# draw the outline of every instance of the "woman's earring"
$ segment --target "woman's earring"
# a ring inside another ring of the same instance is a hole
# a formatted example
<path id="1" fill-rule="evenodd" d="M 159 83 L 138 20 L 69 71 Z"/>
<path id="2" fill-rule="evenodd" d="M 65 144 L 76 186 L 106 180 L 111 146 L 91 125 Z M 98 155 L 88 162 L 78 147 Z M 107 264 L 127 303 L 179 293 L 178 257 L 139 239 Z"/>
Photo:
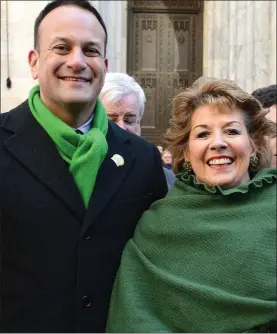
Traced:
<path id="1" fill-rule="evenodd" d="M 192 171 L 192 167 L 190 161 L 184 161 L 183 166 L 185 172 L 188 173 Z"/>
<path id="2" fill-rule="evenodd" d="M 252 156 L 250 158 L 250 166 L 252 167 L 256 167 L 258 163 L 258 159 L 256 155 Z"/>

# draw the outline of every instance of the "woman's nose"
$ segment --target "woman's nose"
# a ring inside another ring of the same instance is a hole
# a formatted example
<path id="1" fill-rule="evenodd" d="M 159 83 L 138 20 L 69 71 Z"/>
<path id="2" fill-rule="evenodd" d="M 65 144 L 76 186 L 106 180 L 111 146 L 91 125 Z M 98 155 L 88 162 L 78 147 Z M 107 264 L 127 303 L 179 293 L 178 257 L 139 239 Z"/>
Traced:
<path id="1" fill-rule="evenodd" d="M 224 138 L 221 134 L 217 134 L 212 137 L 212 140 L 210 144 L 210 149 L 215 150 L 222 150 L 227 148 L 228 146 L 228 145 L 224 139 Z"/>

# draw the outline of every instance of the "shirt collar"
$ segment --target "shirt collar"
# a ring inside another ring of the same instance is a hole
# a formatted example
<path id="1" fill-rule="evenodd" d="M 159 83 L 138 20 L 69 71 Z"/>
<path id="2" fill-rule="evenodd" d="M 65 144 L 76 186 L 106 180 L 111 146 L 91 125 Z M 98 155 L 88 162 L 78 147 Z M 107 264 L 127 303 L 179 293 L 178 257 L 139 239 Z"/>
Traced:
<path id="1" fill-rule="evenodd" d="M 94 114 L 92 114 L 92 115 L 87 122 L 82 125 L 76 129 L 76 128 L 73 130 L 77 130 L 77 129 L 84 133 L 86 133 L 90 130 L 92 121 L 94 116 Z"/>

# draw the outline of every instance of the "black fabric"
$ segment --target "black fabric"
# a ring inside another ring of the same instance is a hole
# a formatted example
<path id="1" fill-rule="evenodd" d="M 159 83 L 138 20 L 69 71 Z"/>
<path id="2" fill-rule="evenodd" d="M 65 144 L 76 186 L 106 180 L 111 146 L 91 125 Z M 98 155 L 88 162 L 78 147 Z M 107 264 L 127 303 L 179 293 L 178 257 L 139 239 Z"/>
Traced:
<path id="1" fill-rule="evenodd" d="M 172 170 L 172 164 L 170 163 L 166 163 L 162 162 L 164 168 L 166 168 L 170 170 Z"/>
<path id="2" fill-rule="evenodd" d="M 277 333 L 277 323 L 276 319 L 269 322 L 270 323 L 263 324 L 252 329 L 252 330 L 245 332 L 246 333 Z"/>
<path id="3" fill-rule="evenodd" d="M 270 323 L 264 324 L 262 325 L 257 327 L 257 331 L 260 333 L 277 333 L 277 323 L 276 319 L 269 322 Z"/>
<path id="4" fill-rule="evenodd" d="M 66 164 L 60 156 L 48 135 L 32 116 L 27 101 L 10 112 L 0 115 L 0 282 L 0 332 L 104 332 L 112 286 L 119 263 L 122 251 L 127 241 L 133 234 L 136 225 L 143 212 L 155 201 L 164 196 L 167 190 L 159 152 L 154 145 L 137 136 L 120 129 L 117 125 L 110 122 L 107 137 L 109 147 L 107 155 L 99 171 L 94 191 L 88 209 L 84 207 L 81 196 L 70 173 Z M 124 157 L 124 166 L 118 167 L 111 158 L 115 153 Z"/>

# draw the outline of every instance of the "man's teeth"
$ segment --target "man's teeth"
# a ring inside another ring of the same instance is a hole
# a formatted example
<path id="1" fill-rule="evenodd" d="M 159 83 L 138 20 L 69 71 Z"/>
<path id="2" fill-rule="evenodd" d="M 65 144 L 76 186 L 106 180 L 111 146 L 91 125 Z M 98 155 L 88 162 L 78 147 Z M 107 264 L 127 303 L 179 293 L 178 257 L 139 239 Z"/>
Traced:
<path id="1" fill-rule="evenodd" d="M 63 80 L 72 81 L 79 81 L 86 82 L 87 80 L 86 79 L 76 78 L 63 78 Z"/>
<path id="2" fill-rule="evenodd" d="M 232 163 L 232 160 L 228 158 L 223 158 L 221 159 L 214 159 L 208 162 L 209 165 L 217 165 L 228 164 Z"/>

